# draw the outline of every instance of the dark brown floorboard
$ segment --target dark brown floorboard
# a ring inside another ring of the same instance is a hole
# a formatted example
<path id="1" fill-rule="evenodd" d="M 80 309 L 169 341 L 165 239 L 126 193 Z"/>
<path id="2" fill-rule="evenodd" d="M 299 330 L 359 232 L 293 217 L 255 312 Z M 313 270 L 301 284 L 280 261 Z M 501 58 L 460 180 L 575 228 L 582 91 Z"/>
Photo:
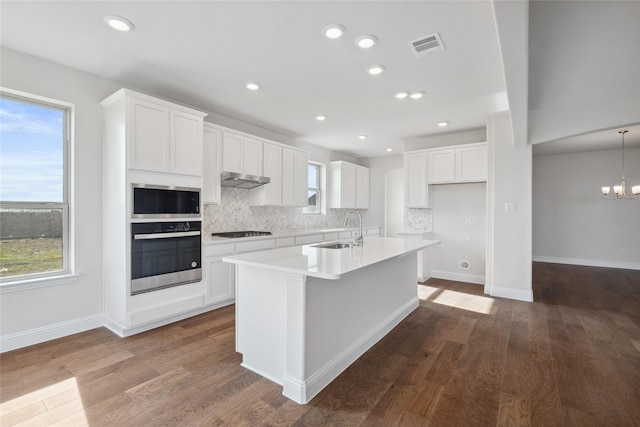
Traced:
<path id="1" fill-rule="evenodd" d="M 433 279 L 420 286 L 421 306 L 306 405 L 298 405 L 282 396 L 281 387 L 241 367 L 241 356 L 234 351 L 234 307 L 227 307 L 122 340 L 103 328 L 1 354 L 0 425 L 67 426 L 386 426 L 640 426 L 640 271 L 534 263 L 534 303 L 487 297 L 479 285 Z"/>

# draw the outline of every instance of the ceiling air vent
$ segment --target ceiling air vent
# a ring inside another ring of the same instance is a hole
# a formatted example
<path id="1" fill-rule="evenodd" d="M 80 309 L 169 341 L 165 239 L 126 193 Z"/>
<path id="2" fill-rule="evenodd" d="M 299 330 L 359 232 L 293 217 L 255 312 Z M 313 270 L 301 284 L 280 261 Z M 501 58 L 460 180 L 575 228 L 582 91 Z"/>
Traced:
<path id="1" fill-rule="evenodd" d="M 445 48 L 440 37 L 438 33 L 435 33 L 430 35 L 424 36 L 417 39 L 409 42 L 412 52 L 418 57 L 422 57 L 432 53 L 440 52 L 445 50 Z"/>

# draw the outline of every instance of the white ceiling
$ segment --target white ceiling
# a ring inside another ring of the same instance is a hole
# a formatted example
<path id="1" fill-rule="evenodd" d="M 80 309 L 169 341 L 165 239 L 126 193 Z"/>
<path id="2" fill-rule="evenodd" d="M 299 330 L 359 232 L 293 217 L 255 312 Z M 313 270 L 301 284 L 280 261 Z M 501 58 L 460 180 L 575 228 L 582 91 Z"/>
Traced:
<path id="1" fill-rule="evenodd" d="M 507 108 L 503 73 L 491 1 L 255 1 L 101 1 L 69 2 L 1 1 L 1 41 L 3 46 L 121 83 L 128 87 L 237 119 L 297 138 L 302 141 L 361 157 L 373 157 L 387 154 L 386 148 L 402 151 L 405 140 L 485 126 L 488 116 Z M 409 41 L 435 32 L 439 33 L 446 48 L 443 52 L 416 59 L 408 45 Z M 108 14 L 122 15 L 136 24 L 132 33 L 117 33 L 104 24 L 103 17 Z M 331 23 L 340 23 L 347 28 L 347 36 L 337 41 L 323 37 L 322 28 Z M 380 44 L 369 50 L 362 50 L 354 45 L 355 38 L 363 34 L 376 34 Z M 394 93 L 404 91 L 425 91 L 426 95 L 422 100 L 396 100 Z M 368 76 L 364 70 L 371 64 L 384 64 L 388 70 L 380 76 Z M 248 81 L 259 81 L 264 88 L 251 93 L 243 85 Z M 451 122 L 448 128 L 438 128 L 436 123 L 443 120 Z M 319 113 L 327 116 L 325 123 L 314 120 Z M 364 141 L 356 139 L 361 133 L 370 136 Z"/>

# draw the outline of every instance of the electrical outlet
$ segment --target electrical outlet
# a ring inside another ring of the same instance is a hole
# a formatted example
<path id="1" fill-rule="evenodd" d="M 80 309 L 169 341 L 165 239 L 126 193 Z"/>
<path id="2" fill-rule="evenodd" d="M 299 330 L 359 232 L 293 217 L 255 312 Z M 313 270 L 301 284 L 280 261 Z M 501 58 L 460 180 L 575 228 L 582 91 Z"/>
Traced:
<path id="1" fill-rule="evenodd" d="M 471 239 L 471 234 L 465 234 L 464 236 L 464 240 L 465 242 L 469 242 L 473 239 Z"/>

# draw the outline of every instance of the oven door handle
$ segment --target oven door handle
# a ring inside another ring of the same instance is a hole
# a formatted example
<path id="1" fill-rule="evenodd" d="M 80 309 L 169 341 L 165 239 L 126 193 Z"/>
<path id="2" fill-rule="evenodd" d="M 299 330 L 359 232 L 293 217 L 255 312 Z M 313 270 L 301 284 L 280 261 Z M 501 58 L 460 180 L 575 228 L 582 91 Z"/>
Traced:
<path id="1" fill-rule="evenodd" d="M 141 234 L 137 234 L 133 236 L 133 240 L 143 240 L 160 239 L 173 238 L 195 236 L 200 236 L 202 232 L 198 231 L 190 231 L 186 232 L 181 232 L 163 233 Z"/>

